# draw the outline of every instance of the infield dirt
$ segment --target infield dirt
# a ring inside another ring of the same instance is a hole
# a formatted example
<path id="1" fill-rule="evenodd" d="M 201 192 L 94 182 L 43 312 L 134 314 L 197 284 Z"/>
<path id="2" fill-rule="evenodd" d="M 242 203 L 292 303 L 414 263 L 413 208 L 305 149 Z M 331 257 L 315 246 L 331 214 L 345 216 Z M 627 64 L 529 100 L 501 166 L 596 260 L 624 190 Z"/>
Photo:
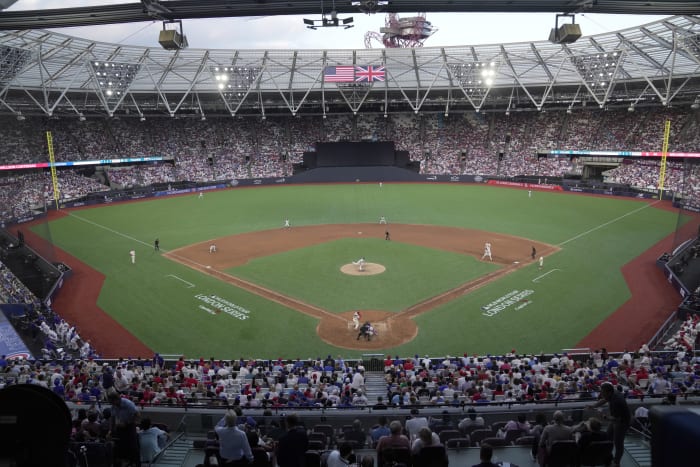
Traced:
<path id="1" fill-rule="evenodd" d="M 168 252 L 164 256 L 268 299 L 319 319 L 317 330 L 319 337 L 329 344 L 343 348 L 362 350 L 374 350 L 398 346 L 415 338 L 419 330 L 412 318 L 502 277 L 531 262 L 531 249 L 535 246 L 538 256 L 546 256 L 558 250 L 554 246 L 522 238 L 476 230 L 426 225 L 391 224 L 392 241 L 400 242 L 472 256 L 481 259 L 485 243 L 490 241 L 494 263 L 501 264 L 503 268 L 409 307 L 397 313 L 378 310 L 362 310 L 362 321 L 370 321 L 379 332 L 371 341 L 358 340 L 356 331 L 350 326 L 353 310 L 337 314 L 273 290 L 228 274 L 225 270 L 245 264 L 252 259 L 345 238 L 384 238 L 387 226 L 375 224 L 336 224 L 332 225 L 308 226 L 254 232 L 218 238 Z M 209 247 L 213 243 L 217 248 L 217 253 L 209 253 Z"/>

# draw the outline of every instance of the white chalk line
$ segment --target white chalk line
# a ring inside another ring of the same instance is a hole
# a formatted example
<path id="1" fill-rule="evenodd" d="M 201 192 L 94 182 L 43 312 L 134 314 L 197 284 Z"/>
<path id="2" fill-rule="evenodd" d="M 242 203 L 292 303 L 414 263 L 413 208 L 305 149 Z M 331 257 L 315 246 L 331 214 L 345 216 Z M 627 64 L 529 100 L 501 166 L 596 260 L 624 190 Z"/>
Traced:
<path id="1" fill-rule="evenodd" d="M 106 226 L 82 217 L 71 212 L 67 212 L 68 215 L 99 228 L 110 232 L 114 234 L 133 241 L 148 247 L 153 247 L 151 244 L 140 240 L 127 234 L 120 232 Z M 207 268 L 207 266 L 199 263 L 188 258 L 185 258 L 173 253 L 168 252 L 168 250 L 162 248 L 159 250 L 167 253 L 171 256 L 179 259 L 184 260 L 201 268 Z"/>
<path id="2" fill-rule="evenodd" d="M 577 235 L 569 239 L 562 242 L 556 245 L 560 247 L 568 243 L 578 239 L 593 232 L 618 221 L 624 218 L 634 214 L 640 211 L 648 208 L 660 202 L 657 200 L 652 203 L 646 204 L 641 207 L 631 211 L 607 222 L 601 224 Z"/>
<path id="3" fill-rule="evenodd" d="M 167 277 L 171 277 L 180 281 L 184 283 L 188 284 L 188 288 L 194 288 L 195 286 L 194 284 L 183 279 L 175 275 L 171 274 L 164 276 Z"/>
<path id="4" fill-rule="evenodd" d="M 539 279 L 543 278 L 553 272 L 557 271 L 561 271 L 561 269 L 557 269 L 555 268 L 533 279 L 532 278 L 532 282 L 538 282 Z"/>

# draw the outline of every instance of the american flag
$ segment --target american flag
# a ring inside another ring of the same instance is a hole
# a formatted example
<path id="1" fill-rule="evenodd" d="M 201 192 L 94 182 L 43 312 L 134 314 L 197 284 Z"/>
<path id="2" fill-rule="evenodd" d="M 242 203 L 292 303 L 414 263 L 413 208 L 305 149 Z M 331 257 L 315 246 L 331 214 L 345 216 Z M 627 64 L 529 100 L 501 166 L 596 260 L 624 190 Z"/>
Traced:
<path id="1" fill-rule="evenodd" d="M 372 82 L 376 81 L 383 82 L 385 81 L 385 66 L 374 66 L 371 65 L 367 66 L 355 66 L 355 82 Z"/>
<path id="2" fill-rule="evenodd" d="M 324 82 L 337 83 L 351 83 L 355 81 L 355 66 L 329 66 L 324 69 Z"/>

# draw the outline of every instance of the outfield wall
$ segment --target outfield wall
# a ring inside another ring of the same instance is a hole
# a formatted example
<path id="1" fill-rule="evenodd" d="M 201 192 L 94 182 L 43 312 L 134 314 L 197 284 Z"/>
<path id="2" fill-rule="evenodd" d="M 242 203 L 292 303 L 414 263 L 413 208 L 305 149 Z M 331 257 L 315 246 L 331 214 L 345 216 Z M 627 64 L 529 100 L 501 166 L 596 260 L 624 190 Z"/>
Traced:
<path id="1" fill-rule="evenodd" d="M 425 176 L 409 170 L 395 167 L 385 166 L 360 166 L 356 167 L 329 167 L 312 169 L 307 171 L 296 174 L 286 179 L 287 183 L 317 183 L 348 182 L 377 182 L 381 181 L 392 182 L 419 182 L 425 180 Z"/>

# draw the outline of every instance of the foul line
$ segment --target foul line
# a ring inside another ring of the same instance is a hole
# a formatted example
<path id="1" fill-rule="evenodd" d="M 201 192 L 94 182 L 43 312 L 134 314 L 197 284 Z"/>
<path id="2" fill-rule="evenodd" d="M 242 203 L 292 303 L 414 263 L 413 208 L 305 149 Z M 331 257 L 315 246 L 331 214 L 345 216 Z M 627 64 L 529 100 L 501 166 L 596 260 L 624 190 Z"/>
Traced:
<path id="1" fill-rule="evenodd" d="M 645 205 L 641 207 L 620 216 L 577 235 L 569 239 L 562 242 L 556 245 L 560 247 L 570 242 L 580 238 L 586 235 L 602 228 L 618 221 L 626 217 L 636 213 L 642 210 L 650 207 L 658 203 L 660 201 L 656 201 Z"/>
<path id="2" fill-rule="evenodd" d="M 561 271 L 561 269 L 553 269 L 549 271 L 533 279 L 532 278 L 532 282 L 536 282 L 540 279 L 544 277 L 553 272 L 557 271 Z"/>
<path id="3" fill-rule="evenodd" d="M 187 281 L 175 275 L 171 274 L 164 276 L 167 277 L 171 277 L 181 281 L 187 284 L 188 284 L 188 288 L 194 288 L 195 286 L 194 284 Z"/>
<path id="4" fill-rule="evenodd" d="M 76 218 L 84 222 L 100 228 L 108 231 L 117 235 L 125 238 L 139 243 L 152 248 L 152 245 L 148 243 L 144 242 L 129 235 L 122 233 L 100 224 L 72 213 L 68 212 L 68 215 Z"/>

